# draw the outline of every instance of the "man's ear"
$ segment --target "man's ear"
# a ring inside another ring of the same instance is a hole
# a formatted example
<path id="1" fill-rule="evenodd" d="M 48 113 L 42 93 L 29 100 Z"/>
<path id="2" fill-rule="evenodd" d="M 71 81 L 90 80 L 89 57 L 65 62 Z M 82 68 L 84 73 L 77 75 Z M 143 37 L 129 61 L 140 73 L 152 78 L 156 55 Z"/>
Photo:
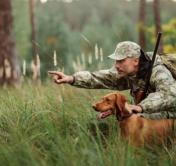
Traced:
<path id="1" fill-rule="evenodd" d="M 135 65 L 136 66 L 140 65 L 139 64 L 139 58 L 136 58 L 134 59 Z"/>

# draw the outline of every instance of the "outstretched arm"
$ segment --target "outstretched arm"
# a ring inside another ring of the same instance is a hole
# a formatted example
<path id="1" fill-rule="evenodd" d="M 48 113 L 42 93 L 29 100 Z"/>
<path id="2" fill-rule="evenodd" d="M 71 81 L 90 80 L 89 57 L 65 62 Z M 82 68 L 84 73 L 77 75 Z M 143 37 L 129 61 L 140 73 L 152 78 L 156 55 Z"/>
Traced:
<path id="1" fill-rule="evenodd" d="M 47 72 L 52 75 L 55 82 L 56 83 L 58 84 L 67 83 L 80 88 L 97 89 L 111 89 L 124 90 L 129 89 L 128 79 L 125 77 L 120 76 L 115 68 L 113 66 L 113 68 L 105 70 L 101 70 L 94 72 L 84 71 L 76 72 L 75 74 L 71 75 L 67 75 L 61 72 L 53 71 L 52 71 Z"/>
<path id="2" fill-rule="evenodd" d="M 74 79 L 74 81 L 72 85 L 78 87 L 82 88 L 97 89 L 113 89 L 122 90 L 129 89 L 128 80 L 127 78 L 120 76 L 115 68 L 113 66 L 113 68 L 105 70 L 100 70 L 95 72 L 83 71 L 78 72 L 73 75 Z"/>

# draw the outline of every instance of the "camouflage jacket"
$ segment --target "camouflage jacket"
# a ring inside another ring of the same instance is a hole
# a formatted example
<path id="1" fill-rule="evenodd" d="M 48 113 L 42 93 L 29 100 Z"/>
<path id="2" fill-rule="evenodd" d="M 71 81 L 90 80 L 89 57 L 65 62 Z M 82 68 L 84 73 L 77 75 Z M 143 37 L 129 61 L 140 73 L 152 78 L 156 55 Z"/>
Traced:
<path id="1" fill-rule="evenodd" d="M 143 113 L 141 113 L 141 116 L 152 119 L 173 118 L 176 118 L 176 81 L 172 76 L 172 75 L 168 69 L 163 65 L 161 58 L 157 55 L 152 72 L 152 75 L 150 80 L 149 93 L 147 97 L 142 101 L 138 104 L 143 108 Z M 113 67 L 110 69 L 106 70 L 102 70 L 94 72 L 84 71 L 77 72 L 73 75 L 75 80 L 74 81 L 73 86 L 76 86 L 81 88 L 98 89 L 124 90 L 131 89 L 131 94 L 136 91 L 140 88 L 144 86 L 144 81 L 135 76 L 131 77 L 127 76 L 123 77 L 118 74 L 117 70 Z M 151 59 L 152 53 L 147 53 Z"/>

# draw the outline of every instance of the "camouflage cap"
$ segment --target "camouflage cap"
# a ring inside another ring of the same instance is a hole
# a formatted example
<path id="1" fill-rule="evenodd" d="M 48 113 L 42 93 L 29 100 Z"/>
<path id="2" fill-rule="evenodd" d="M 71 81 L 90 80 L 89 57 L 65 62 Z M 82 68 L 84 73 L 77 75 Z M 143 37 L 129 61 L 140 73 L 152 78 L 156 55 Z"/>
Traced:
<path id="1" fill-rule="evenodd" d="M 117 44 L 116 48 L 114 53 L 108 56 L 110 58 L 114 60 L 122 60 L 128 57 L 139 57 L 140 55 L 140 47 L 137 43 L 129 41 L 123 41 L 125 42 L 121 42 Z"/>

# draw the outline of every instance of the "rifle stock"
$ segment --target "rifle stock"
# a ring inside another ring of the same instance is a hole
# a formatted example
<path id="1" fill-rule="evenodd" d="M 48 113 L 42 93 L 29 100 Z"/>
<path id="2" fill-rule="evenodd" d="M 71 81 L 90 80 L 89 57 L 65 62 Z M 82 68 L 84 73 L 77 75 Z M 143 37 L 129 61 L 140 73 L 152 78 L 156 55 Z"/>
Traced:
<path id="1" fill-rule="evenodd" d="M 135 96 L 135 104 L 139 104 L 146 96 L 145 92 L 143 91 L 145 90 L 140 90 L 136 93 L 135 94 L 134 98 Z"/>

